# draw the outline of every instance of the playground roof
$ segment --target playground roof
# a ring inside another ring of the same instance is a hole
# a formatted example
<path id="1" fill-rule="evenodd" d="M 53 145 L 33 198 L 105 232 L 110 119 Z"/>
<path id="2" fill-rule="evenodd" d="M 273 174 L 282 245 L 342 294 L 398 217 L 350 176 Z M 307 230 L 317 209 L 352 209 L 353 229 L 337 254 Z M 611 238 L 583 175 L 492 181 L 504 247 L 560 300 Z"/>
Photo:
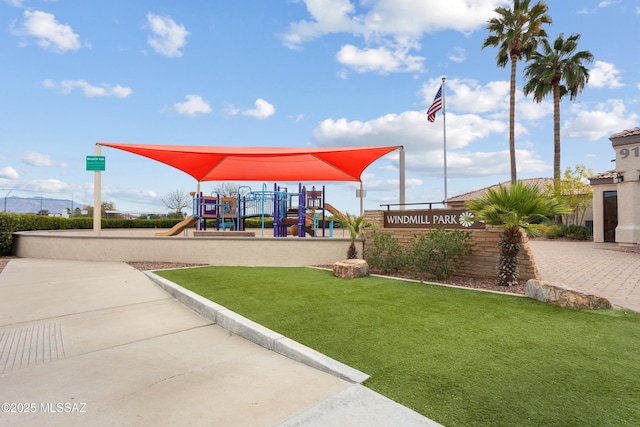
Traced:
<path id="1" fill-rule="evenodd" d="M 97 145 L 119 149 L 153 159 L 183 171 L 199 181 L 360 181 L 362 172 L 377 159 L 397 149 L 403 146 L 309 148 L 228 147 L 212 146 L 192 146 L 129 144 L 98 142 Z"/>

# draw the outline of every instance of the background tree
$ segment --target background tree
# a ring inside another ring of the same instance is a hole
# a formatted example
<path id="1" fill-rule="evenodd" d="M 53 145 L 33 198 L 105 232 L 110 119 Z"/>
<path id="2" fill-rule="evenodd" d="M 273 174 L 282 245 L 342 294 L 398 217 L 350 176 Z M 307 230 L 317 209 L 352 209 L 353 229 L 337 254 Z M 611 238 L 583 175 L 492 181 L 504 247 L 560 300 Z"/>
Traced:
<path id="1" fill-rule="evenodd" d="M 498 53 L 496 57 L 497 65 L 504 68 L 509 62 L 511 63 L 510 86 L 509 142 L 510 149 L 511 181 L 512 185 L 517 181 L 516 168 L 515 143 L 515 106 L 516 84 L 516 65 L 519 60 L 530 57 L 536 51 L 539 40 L 548 36 L 541 25 L 552 23 L 551 17 L 547 15 L 548 7 L 545 3 L 541 1 L 530 7 L 531 0 L 514 0 L 513 9 L 501 7 L 496 8 L 497 17 L 491 18 L 488 22 L 487 29 L 490 34 L 485 40 L 482 46 L 483 50 L 487 46 L 498 47 Z"/>
<path id="2" fill-rule="evenodd" d="M 117 209 L 114 201 L 106 201 L 106 202 L 102 202 L 101 207 L 101 218 L 107 218 L 107 211 L 116 211 Z M 87 216 L 92 217 L 93 215 L 94 207 L 91 205 L 84 205 L 83 210 L 87 210 Z"/>
<path id="3" fill-rule="evenodd" d="M 572 210 L 572 212 L 563 216 L 563 224 L 583 225 L 584 216 L 587 209 L 592 203 L 593 190 L 589 183 L 588 178 L 594 174 L 593 169 L 588 168 L 583 164 L 577 164 L 575 170 L 569 167 L 565 170 L 563 177 L 559 181 L 558 185 L 554 184 L 546 187 L 550 195 Z"/>
<path id="4" fill-rule="evenodd" d="M 521 248 L 522 238 L 521 230 L 525 231 L 528 235 L 534 237 L 540 234 L 539 224 L 550 217 L 571 212 L 554 198 L 546 197 L 543 191 L 536 185 L 525 184 L 519 181 L 506 187 L 501 185 L 496 189 L 488 189 L 485 195 L 475 200 L 467 202 L 467 208 L 474 213 L 476 221 L 483 221 L 487 224 L 504 227 L 500 243 L 500 254 L 497 267 L 498 277 L 498 284 L 504 286 L 513 286 L 518 285 L 519 274 L 518 269 L 518 255 Z"/>
<path id="5" fill-rule="evenodd" d="M 160 198 L 160 199 L 167 208 L 181 217 L 184 217 L 183 209 L 191 205 L 192 203 L 192 197 L 187 193 L 181 190 L 175 189 L 166 195 Z"/>
<path id="6" fill-rule="evenodd" d="M 554 118 L 554 186 L 560 186 L 560 153 L 561 149 L 560 138 L 560 100 L 568 94 L 572 103 L 582 91 L 588 82 L 589 76 L 589 71 L 583 64 L 593 62 L 593 55 L 588 51 L 576 51 L 580 34 L 573 34 L 565 40 L 562 32 L 551 46 L 546 38 L 542 43 L 542 52 L 533 53 L 532 61 L 525 69 L 525 77 L 527 81 L 523 89 L 525 96 L 533 93 L 535 102 L 540 103 L 547 94 L 553 92 Z"/>
<path id="7" fill-rule="evenodd" d="M 220 195 L 220 197 L 237 197 L 240 189 L 240 185 L 234 183 L 228 182 L 223 182 L 225 183 L 220 183 L 216 185 L 212 188 L 212 193 Z M 241 191 L 241 196 L 245 195 L 247 190 Z"/>

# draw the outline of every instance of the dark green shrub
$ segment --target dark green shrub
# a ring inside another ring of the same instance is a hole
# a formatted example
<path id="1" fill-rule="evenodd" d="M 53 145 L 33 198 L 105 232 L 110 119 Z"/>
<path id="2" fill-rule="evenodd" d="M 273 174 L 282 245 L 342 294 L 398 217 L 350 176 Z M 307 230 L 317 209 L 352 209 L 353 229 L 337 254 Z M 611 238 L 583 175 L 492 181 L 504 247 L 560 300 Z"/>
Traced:
<path id="1" fill-rule="evenodd" d="M 10 255 L 12 251 L 12 247 L 13 239 L 12 233 L 16 230 L 18 221 L 17 220 L 18 215 L 12 214 L 0 213 L 0 255 Z"/>
<path id="2" fill-rule="evenodd" d="M 575 240 L 590 240 L 590 231 L 587 227 L 583 226 L 575 225 L 569 225 L 565 226 L 564 233 L 565 237 Z"/>
<path id="3" fill-rule="evenodd" d="M 453 275 L 456 270 L 464 267 L 462 257 L 471 253 L 471 247 L 468 241 L 471 237 L 471 233 L 467 231 L 457 230 L 446 230 L 441 228 L 432 230 L 428 233 L 419 237 L 414 236 L 411 241 L 411 246 L 407 253 L 407 265 L 410 270 L 421 274 L 425 274 L 436 279 L 445 279 Z"/>
<path id="4" fill-rule="evenodd" d="M 262 218 L 249 218 L 245 220 L 245 228 L 262 228 Z M 267 228 L 273 228 L 273 218 L 271 217 L 265 217 L 264 220 L 264 227 Z"/>
<path id="5" fill-rule="evenodd" d="M 404 267 L 404 253 L 397 240 L 387 233 L 382 233 L 373 231 L 371 238 L 371 243 L 365 248 L 363 256 L 371 268 L 384 274 L 397 272 Z"/>
<path id="6" fill-rule="evenodd" d="M 557 239 L 563 237 L 564 237 L 564 228 L 562 225 L 558 224 L 552 224 L 550 225 L 545 227 L 544 232 L 545 237 L 549 239 Z"/>

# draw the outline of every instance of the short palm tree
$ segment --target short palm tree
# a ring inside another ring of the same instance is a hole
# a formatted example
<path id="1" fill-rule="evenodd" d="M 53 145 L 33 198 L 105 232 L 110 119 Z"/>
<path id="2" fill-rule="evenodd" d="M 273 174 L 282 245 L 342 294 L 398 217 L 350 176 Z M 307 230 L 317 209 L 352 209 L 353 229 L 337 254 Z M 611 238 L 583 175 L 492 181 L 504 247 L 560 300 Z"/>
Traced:
<path id="1" fill-rule="evenodd" d="M 510 112 L 509 141 L 510 147 L 511 181 L 513 185 L 516 181 L 515 130 L 516 66 L 518 61 L 525 58 L 527 59 L 536 51 L 538 42 L 542 38 L 548 36 L 541 25 L 551 23 L 551 17 L 547 15 L 548 7 L 545 3 L 541 1 L 530 7 L 531 0 L 514 0 L 512 9 L 501 7 L 494 9 L 498 16 L 490 19 L 487 26 L 490 35 L 486 38 L 482 46 L 483 50 L 487 46 L 498 47 L 498 53 L 496 59 L 498 67 L 506 67 L 507 63 L 511 62 L 510 87 Z"/>
<path id="2" fill-rule="evenodd" d="M 536 185 L 528 185 L 519 181 L 514 184 L 506 186 L 500 186 L 496 189 L 488 189 L 485 195 L 475 200 L 467 202 L 468 209 L 475 214 L 475 220 L 482 221 L 489 225 L 503 226 L 504 230 L 500 241 L 500 254 L 497 267 L 498 273 L 498 284 L 504 286 L 513 286 L 518 284 L 519 275 L 518 268 L 518 255 L 521 248 L 522 239 L 521 230 L 525 230 L 532 238 L 540 234 L 539 224 L 549 217 L 571 212 L 568 209 L 554 199 L 545 196 L 544 192 Z"/>
<path id="3" fill-rule="evenodd" d="M 535 101 L 539 103 L 548 93 L 553 93 L 554 117 L 554 187 L 557 188 L 560 182 L 560 100 L 568 94 L 572 103 L 582 91 L 588 82 L 589 76 L 589 71 L 583 64 L 593 62 L 594 56 L 588 51 L 576 51 L 580 34 L 573 34 L 565 40 L 562 32 L 554 42 L 552 47 L 546 39 L 542 41 L 542 52 L 536 52 L 532 57 L 532 61 L 525 69 L 525 77 L 527 81 L 523 89 L 525 95 L 533 94 Z"/>
<path id="4" fill-rule="evenodd" d="M 338 223 L 348 230 L 350 235 L 351 241 L 347 253 L 347 259 L 355 259 L 359 256 L 355 244 L 355 240 L 363 234 L 365 228 L 369 228 L 370 224 L 364 220 L 364 216 L 352 216 L 347 212 L 336 217 Z"/>

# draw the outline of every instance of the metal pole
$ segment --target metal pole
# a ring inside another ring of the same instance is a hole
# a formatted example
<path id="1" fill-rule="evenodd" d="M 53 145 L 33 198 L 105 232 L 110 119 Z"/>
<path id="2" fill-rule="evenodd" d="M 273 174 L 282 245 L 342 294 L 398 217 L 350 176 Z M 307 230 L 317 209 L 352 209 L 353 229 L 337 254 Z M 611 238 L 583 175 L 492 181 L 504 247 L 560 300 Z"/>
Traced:
<path id="1" fill-rule="evenodd" d="M 400 188 L 399 186 L 400 199 L 399 201 L 401 210 L 405 210 L 405 193 L 406 189 L 405 182 L 405 152 L 403 147 L 401 147 L 399 155 L 399 182 Z"/>
<path id="2" fill-rule="evenodd" d="M 360 216 L 363 216 L 363 200 L 364 196 L 363 183 L 364 182 L 360 181 Z"/>
<path id="3" fill-rule="evenodd" d="M 9 190 L 5 196 L 4 199 L 4 211 L 6 214 L 7 208 L 7 199 L 9 195 L 12 191 L 14 189 L 9 189 Z"/>
<path id="4" fill-rule="evenodd" d="M 448 199 L 447 192 L 447 160 L 446 137 L 446 114 L 445 91 L 445 82 L 446 78 L 442 76 L 442 101 L 443 123 L 443 137 L 444 145 L 443 143 L 444 151 L 444 207 L 446 207 Z"/>

